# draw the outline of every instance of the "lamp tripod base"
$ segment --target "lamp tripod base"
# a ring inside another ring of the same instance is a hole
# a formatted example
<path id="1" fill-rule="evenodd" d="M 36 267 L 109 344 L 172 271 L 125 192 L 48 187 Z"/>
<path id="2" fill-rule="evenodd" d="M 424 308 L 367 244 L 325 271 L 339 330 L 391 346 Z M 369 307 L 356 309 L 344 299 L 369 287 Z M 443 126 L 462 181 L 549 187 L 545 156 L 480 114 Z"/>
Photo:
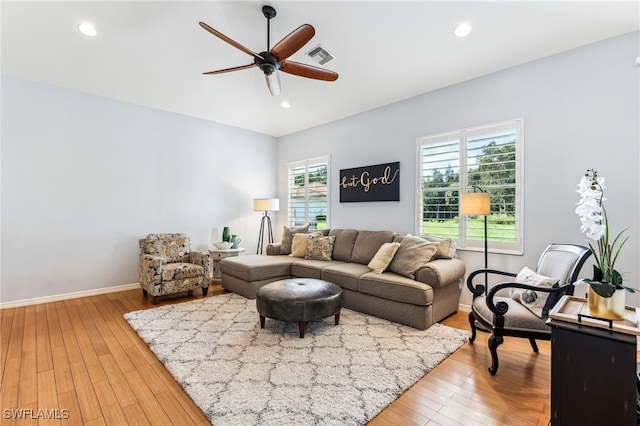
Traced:
<path id="1" fill-rule="evenodd" d="M 261 221 L 258 244 L 256 254 L 263 254 L 265 224 L 266 222 L 266 226 L 268 234 L 268 244 L 273 243 L 273 235 L 272 228 L 271 219 L 266 210 Z"/>

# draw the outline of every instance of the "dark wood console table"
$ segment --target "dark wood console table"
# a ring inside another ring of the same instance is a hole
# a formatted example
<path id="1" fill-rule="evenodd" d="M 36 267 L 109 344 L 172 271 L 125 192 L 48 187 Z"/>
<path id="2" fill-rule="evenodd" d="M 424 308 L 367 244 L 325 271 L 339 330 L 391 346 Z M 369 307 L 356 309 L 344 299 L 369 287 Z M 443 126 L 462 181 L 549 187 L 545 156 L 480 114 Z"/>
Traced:
<path id="1" fill-rule="evenodd" d="M 635 316 L 635 308 L 631 308 L 625 320 L 615 321 L 610 325 L 607 321 L 597 320 L 588 317 L 587 300 L 565 295 L 549 315 L 547 323 L 551 328 L 551 426 L 578 425 L 636 425 L 636 406 L 637 402 L 636 369 L 637 336 L 640 332 L 637 326 Z"/>

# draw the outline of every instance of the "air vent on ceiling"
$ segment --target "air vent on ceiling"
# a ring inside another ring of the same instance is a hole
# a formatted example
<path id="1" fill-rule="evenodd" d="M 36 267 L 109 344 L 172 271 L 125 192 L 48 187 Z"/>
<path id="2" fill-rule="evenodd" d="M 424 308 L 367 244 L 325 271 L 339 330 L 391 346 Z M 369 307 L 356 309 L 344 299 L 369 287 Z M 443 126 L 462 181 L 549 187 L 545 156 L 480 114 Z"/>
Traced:
<path id="1" fill-rule="evenodd" d="M 323 65 L 336 58 L 321 46 L 322 45 L 318 45 L 312 49 L 308 52 L 306 54 L 317 62 L 321 65 Z"/>

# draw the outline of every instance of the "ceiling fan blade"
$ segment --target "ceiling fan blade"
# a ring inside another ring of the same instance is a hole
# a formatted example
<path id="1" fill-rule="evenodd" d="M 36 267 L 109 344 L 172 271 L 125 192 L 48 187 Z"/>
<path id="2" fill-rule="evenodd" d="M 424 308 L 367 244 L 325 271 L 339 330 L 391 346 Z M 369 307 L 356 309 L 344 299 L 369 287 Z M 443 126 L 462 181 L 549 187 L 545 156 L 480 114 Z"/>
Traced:
<path id="1" fill-rule="evenodd" d="M 279 62 L 283 61 L 295 53 L 307 43 L 315 34 L 315 30 L 310 24 L 304 24 L 285 37 L 272 48 L 269 53 L 275 56 Z"/>
<path id="2" fill-rule="evenodd" d="M 251 64 L 235 67 L 224 69 L 213 71 L 205 72 L 202 74 L 209 75 L 218 74 L 247 69 L 252 68 L 257 66 L 254 62 L 253 64 Z"/>
<path id="3" fill-rule="evenodd" d="M 211 27 L 205 23 L 199 21 L 199 25 L 207 31 L 224 41 L 242 51 L 252 56 L 262 59 L 264 59 L 258 54 L 245 47 L 237 42 Z"/>
<path id="4" fill-rule="evenodd" d="M 289 61 L 283 61 L 281 64 L 280 70 L 287 73 L 303 77 L 320 80 L 329 81 L 333 81 L 337 80 L 338 76 L 336 72 L 313 66 L 297 62 Z"/>

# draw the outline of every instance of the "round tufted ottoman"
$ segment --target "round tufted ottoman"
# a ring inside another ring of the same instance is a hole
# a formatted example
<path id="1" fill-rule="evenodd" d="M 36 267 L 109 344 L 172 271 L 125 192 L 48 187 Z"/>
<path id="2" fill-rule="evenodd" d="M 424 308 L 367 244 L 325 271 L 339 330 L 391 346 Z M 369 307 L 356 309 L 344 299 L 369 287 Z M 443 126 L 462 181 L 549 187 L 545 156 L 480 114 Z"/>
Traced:
<path id="1" fill-rule="evenodd" d="M 342 305 L 342 288 L 332 283 L 317 279 L 295 278 L 272 282 L 258 289 L 256 295 L 256 304 L 260 319 L 261 328 L 265 327 L 265 317 L 277 320 L 299 322 L 299 337 L 304 338 L 306 322 L 316 320 L 335 315 L 335 324 L 339 325 L 339 318 Z"/>

